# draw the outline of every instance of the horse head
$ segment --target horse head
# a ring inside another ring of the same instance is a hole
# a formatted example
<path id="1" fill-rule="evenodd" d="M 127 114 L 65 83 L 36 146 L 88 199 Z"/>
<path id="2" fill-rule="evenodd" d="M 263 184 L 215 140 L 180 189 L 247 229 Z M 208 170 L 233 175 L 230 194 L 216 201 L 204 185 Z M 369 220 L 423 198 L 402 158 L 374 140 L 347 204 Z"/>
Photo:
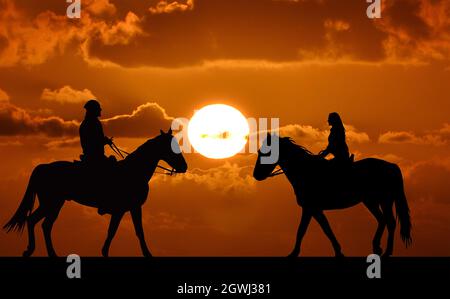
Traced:
<path id="1" fill-rule="evenodd" d="M 187 164 L 182 154 L 177 140 L 172 134 L 172 129 L 169 129 L 167 133 L 160 129 L 160 135 L 155 138 L 159 143 L 159 147 L 160 159 L 167 163 L 174 169 L 176 173 L 185 173 L 187 170 Z"/>
<path id="2" fill-rule="evenodd" d="M 278 157 L 279 151 L 278 145 L 279 138 L 276 134 L 272 136 L 270 133 L 267 133 L 267 136 L 258 152 L 258 157 L 254 169 L 253 176 L 256 180 L 261 181 L 271 176 L 275 168 L 278 164 L 279 159 L 273 160 L 267 158 L 273 155 L 275 150 Z"/>

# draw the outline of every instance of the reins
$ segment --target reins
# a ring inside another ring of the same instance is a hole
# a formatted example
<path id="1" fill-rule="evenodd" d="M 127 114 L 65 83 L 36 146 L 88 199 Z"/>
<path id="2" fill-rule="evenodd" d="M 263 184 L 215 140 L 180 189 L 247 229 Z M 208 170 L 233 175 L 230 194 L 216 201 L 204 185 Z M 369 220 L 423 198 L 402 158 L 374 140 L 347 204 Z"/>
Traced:
<path id="1" fill-rule="evenodd" d="M 272 172 L 269 176 L 270 177 L 272 177 L 286 173 L 280 168 Z"/>
<path id="2" fill-rule="evenodd" d="M 130 155 L 130 153 L 118 147 L 113 142 L 108 146 L 110 146 L 114 153 L 115 153 L 121 157 L 123 160 L 126 156 Z M 166 171 L 168 172 L 159 172 L 155 171 L 154 173 L 167 175 L 171 176 L 174 174 L 176 174 L 175 168 L 169 169 L 163 166 L 158 165 L 155 167 L 157 167 Z"/>

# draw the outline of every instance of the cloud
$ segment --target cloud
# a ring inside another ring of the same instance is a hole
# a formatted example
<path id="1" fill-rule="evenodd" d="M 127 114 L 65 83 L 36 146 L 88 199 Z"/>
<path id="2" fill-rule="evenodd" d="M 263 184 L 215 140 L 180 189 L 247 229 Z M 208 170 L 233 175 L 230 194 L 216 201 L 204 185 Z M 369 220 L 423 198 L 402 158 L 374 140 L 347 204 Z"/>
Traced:
<path id="1" fill-rule="evenodd" d="M 6 92 L 1 89 L 0 90 L 0 102 L 9 101 L 9 96 Z"/>
<path id="2" fill-rule="evenodd" d="M 52 90 L 45 88 L 42 93 L 41 98 L 42 100 L 51 101 L 62 103 L 83 103 L 90 99 L 96 98 L 89 89 L 77 90 L 68 85 L 56 90 Z"/>
<path id="3" fill-rule="evenodd" d="M 126 16 L 124 21 L 119 21 L 115 24 L 111 26 L 104 25 L 100 26 L 99 36 L 104 45 L 125 45 L 129 43 L 131 39 L 132 39 L 136 36 L 143 34 L 143 32 L 139 25 L 140 21 L 139 17 L 135 13 L 129 12 Z"/>
<path id="4" fill-rule="evenodd" d="M 323 130 L 307 125 L 294 124 L 290 124 L 280 128 L 280 134 L 283 136 L 288 136 L 292 138 L 301 145 L 317 149 L 326 146 L 329 134 L 329 130 Z M 358 131 L 357 129 L 350 125 L 345 125 L 346 129 L 346 136 L 347 142 L 352 143 L 364 143 L 370 141 L 369 137 L 367 133 Z"/>
<path id="5" fill-rule="evenodd" d="M 335 20 L 327 19 L 324 23 L 325 28 L 331 29 L 337 31 L 346 31 L 350 29 L 350 25 L 348 22 L 341 20 Z"/>
<path id="6" fill-rule="evenodd" d="M 407 132 L 403 131 L 402 132 L 396 131 L 389 131 L 379 136 L 378 142 L 381 143 L 392 143 L 396 144 L 403 143 L 408 143 L 419 144 L 423 143 L 421 139 L 415 136 L 415 134 L 411 132 Z"/>
<path id="7" fill-rule="evenodd" d="M 88 46 L 93 39 L 105 46 L 114 45 L 124 45 L 128 43 L 137 35 L 142 33 L 139 24 L 140 20 L 134 13 L 129 12 L 123 21 L 114 17 L 110 20 L 103 17 L 104 14 L 110 15 L 115 13 L 114 5 L 105 0 L 99 1 L 89 1 L 83 11 L 83 16 L 78 20 L 74 21 L 63 15 L 58 15 L 50 10 L 44 11 L 33 17 L 28 14 L 25 7 L 18 9 L 12 0 L 0 0 L 0 66 L 29 65 L 35 65 L 42 64 L 55 55 L 64 53 L 69 50 L 68 45 L 75 46 L 69 49 L 75 53 L 81 53 L 85 60 L 89 60 L 88 51 L 83 51 L 83 47 Z"/>
<path id="8" fill-rule="evenodd" d="M 446 1 L 424 0 L 407 0 L 389 1 L 383 4 L 382 19 L 372 21 L 366 17 L 365 12 L 368 4 L 363 1 L 348 1 L 344 4 L 332 0 L 308 1 L 238 0 L 234 1 L 212 0 L 196 0 L 194 9 L 194 0 L 176 1 L 157 1 L 155 6 L 139 10 L 143 15 L 130 11 L 132 6 L 106 0 L 83 2 L 83 17 L 75 22 L 64 15 L 58 15 L 55 8 L 31 14 L 26 6 L 18 8 L 13 0 L 0 0 L 0 66 L 34 65 L 43 63 L 53 56 L 67 52 L 80 55 L 88 64 L 96 66 L 147 66 L 182 67 L 202 64 L 206 61 L 264 61 L 270 63 L 289 63 L 311 61 L 388 63 L 416 64 L 437 61 L 449 62 L 450 56 L 450 38 L 448 31 L 450 16 L 450 3 Z"/>
<path id="9" fill-rule="evenodd" d="M 161 106 L 153 102 L 149 102 L 139 106 L 130 114 L 118 115 L 108 119 L 103 120 L 105 131 L 106 132 L 116 137 L 148 137 L 158 133 L 160 129 L 167 130 L 171 125 L 172 119 Z"/>
<path id="10" fill-rule="evenodd" d="M 109 15 L 113 15 L 115 14 L 117 10 L 114 4 L 110 3 L 109 0 L 87 0 L 89 1 L 84 0 L 83 3 L 83 8 L 93 15 L 102 15 L 104 14 Z"/>
<path id="11" fill-rule="evenodd" d="M 68 136 L 69 135 L 74 136 L 78 131 L 78 123 L 75 121 L 66 121 L 61 118 L 54 116 L 47 117 L 31 116 L 27 111 L 8 102 L 0 102 L 0 135 L 8 136 L 19 135 L 24 135 L 43 134 L 52 137 Z"/>
<path id="12" fill-rule="evenodd" d="M 61 149 L 68 148 L 79 147 L 80 145 L 80 141 L 78 137 L 74 137 L 76 138 L 68 138 L 60 140 L 56 140 L 50 141 L 44 145 L 50 150 Z"/>
<path id="13" fill-rule="evenodd" d="M 152 14 L 171 13 L 177 11 L 183 11 L 192 10 L 194 7 L 194 0 L 186 0 L 186 3 L 182 3 L 177 1 L 167 2 L 169 1 L 159 1 L 155 7 L 150 7 L 149 10 Z"/>
<path id="14" fill-rule="evenodd" d="M 448 159 L 437 161 L 430 161 L 418 162 L 405 172 L 405 184 L 407 188 L 407 195 L 411 196 L 412 200 L 422 202 L 433 202 L 437 203 L 450 204 L 450 188 L 448 188 L 448 183 L 450 180 L 450 160 Z"/>
<path id="15" fill-rule="evenodd" d="M 221 192 L 222 194 L 248 192 L 252 191 L 255 185 L 255 181 L 251 173 L 252 170 L 250 166 L 240 166 L 234 163 L 225 162 L 222 166 L 206 169 L 199 169 L 197 168 L 191 169 L 185 174 L 169 178 L 164 177 L 157 177 L 161 180 L 169 180 L 173 183 L 189 182 L 205 186 L 208 189 L 215 192 Z"/>
<path id="16" fill-rule="evenodd" d="M 367 133 L 363 132 L 361 132 L 351 125 L 345 125 L 346 131 L 346 135 L 349 142 L 356 143 L 365 143 L 370 141 L 370 139 Z"/>
<path id="17" fill-rule="evenodd" d="M 44 117 L 31 115 L 29 111 L 14 105 L 8 102 L 0 102 L 0 136 L 6 136 L 37 135 L 41 134 L 50 137 L 78 136 L 79 122 L 74 120 L 68 121 L 56 116 L 50 116 Z M 168 116 L 165 110 L 156 103 L 149 102 L 139 106 L 130 114 L 125 114 L 119 115 L 103 120 L 105 134 L 117 137 L 149 137 L 158 133 L 160 129 L 167 130 L 171 125 L 172 117 Z M 75 140 L 65 140 L 47 144 L 47 146 L 52 147 L 71 146 Z"/>
<path id="18" fill-rule="evenodd" d="M 378 139 L 378 143 L 391 144 L 407 144 L 426 145 L 443 146 L 449 144 L 450 140 L 450 124 L 446 124 L 440 129 L 431 131 L 421 136 L 420 136 L 413 132 L 407 131 L 389 131 L 380 135 Z"/>
<path id="19" fill-rule="evenodd" d="M 388 60 L 407 61 L 437 61 L 441 60 L 448 61 L 450 58 L 450 37 L 448 34 L 448 29 L 450 25 L 450 2 L 446 1 L 422 0 L 402 0 L 398 1 L 386 1 L 381 19 L 375 23 L 379 29 L 387 33 L 388 37 L 384 40 L 383 44 Z"/>

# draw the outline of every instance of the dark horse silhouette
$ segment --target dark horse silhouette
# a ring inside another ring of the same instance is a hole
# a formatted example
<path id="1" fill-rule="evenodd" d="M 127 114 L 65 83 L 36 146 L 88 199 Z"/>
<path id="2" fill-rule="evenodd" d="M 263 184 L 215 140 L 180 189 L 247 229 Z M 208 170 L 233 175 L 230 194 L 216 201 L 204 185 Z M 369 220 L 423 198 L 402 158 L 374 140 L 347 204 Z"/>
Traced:
<path id="1" fill-rule="evenodd" d="M 141 207 L 147 199 L 149 189 L 148 184 L 160 160 L 167 162 L 177 173 L 185 173 L 188 167 L 178 148 L 172 149 L 179 145 L 173 141 L 172 131 L 170 130 L 166 133 L 162 132 L 158 136 L 147 141 L 136 150 L 112 168 L 108 176 L 104 170 L 98 173 L 88 167 L 77 165 L 71 162 L 59 161 L 48 164 L 38 165 L 33 171 L 23 199 L 18 209 L 12 218 L 4 227 L 8 232 L 12 230 L 22 231 L 27 223 L 29 239 L 28 248 L 24 251 L 23 256 L 31 256 L 35 248 L 34 227 L 41 219 L 45 218 L 42 225 L 48 255 L 52 257 L 56 255 L 51 238 L 52 227 L 60 211 L 66 200 L 73 200 L 83 205 L 97 208 L 101 199 L 111 215 L 107 238 L 102 249 L 102 255 L 107 257 L 110 245 L 125 212 L 130 211 L 138 239 L 144 256 L 152 256 L 145 241 L 142 223 L 142 214 Z M 39 204 L 35 211 L 32 211 L 36 195 L 38 196 Z"/>
<path id="2" fill-rule="evenodd" d="M 355 162 L 346 170 L 338 169 L 332 161 L 328 161 L 313 154 L 304 148 L 296 144 L 288 137 L 280 137 L 269 134 L 263 144 L 264 150 L 258 150 L 258 158 L 254 170 L 254 178 L 260 181 L 277 174 L 284 173 L 293 187 L 297 198 L 297 202 L 302 208 L 302 215 L 294 248 L 289 257 L 299 256 L 302 239 L 313 216 L 315 218 L 332 244 L 336 256 L 342 256 L 341 247 L 334 234 L 323 211 L 348 208 L 362 202 L 376 218 L 378 225 L 372 244 L 374 253 L 381 255 L 382 251 L 380 243 L 386 224 L 388 231 L 387 247 L 384 256 L 389 256 L 393 253 L 396 222 L 393 212 L 393 204 L 395 203 L 397 216 L 400 224 L 400 234 L 407 247 L 412 241 L 410 234 L 411 224 L 409 210 L 404 191 L 402 174 L 400 168 L 396 165 L 380 159 L 368 158 Z M 262 156 L 266 156 L 270 154 L 269 144 L 272 144 L 273 138 L 279 138 L 279 160 L 273 164 L 264 164 L 260 162 Z M 273 172 L 277 165 L 282 169 Z"/>

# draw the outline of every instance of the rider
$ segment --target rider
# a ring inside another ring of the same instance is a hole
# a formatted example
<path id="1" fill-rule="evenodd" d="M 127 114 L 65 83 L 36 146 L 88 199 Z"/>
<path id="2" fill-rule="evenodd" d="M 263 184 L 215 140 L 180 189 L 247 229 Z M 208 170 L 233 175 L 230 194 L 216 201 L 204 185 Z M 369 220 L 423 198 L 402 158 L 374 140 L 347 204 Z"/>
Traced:
<path id="1" fill-rule="evenodd" d="M 347 162 L 350 160 L 349 151 L 348 147 L 346 143 L 345 129 L 342 120 L 337 112 L 330 113 L 328 118 L 328 122 L 331 127 L 330 134 L 328 138 L 328 145 L 326 149 L 321 151 L 319 154 L 320 157 L 325 158 L 329 154 L 333 154 L 335 162 Z"/>
<path id="2" fill-rule="evenodd" d="M 115 162 L 115 157 L 107 158 L 104 153 L 104 147 L 106 144 L 111 145 L 113 144 L 112 139 L 105 136 L 103 130 L 102 125 L 99 119 L 102 110 L 98 101 L 94 99 L 90 99 L 84 106 L 86 110 L 85 118 L 81 124 L 79 130 L 81 144 L 83 151 L 83 155 L 80 156 L 83 162 L 85 162 L 91 169 L 91 173 L 97 173 L 98 170 L 102 171 L 102 169 L 110 165 L 109 161 Z M 107 212 L 107 206 L 100 198 L 98 205 L 98 212 L 101 216 Z M 99 180 L 93 180 L 97 183 L 91 187 L 93 187 L 100 191 L 103 187 L 101 183 L 99 188 L 97 184 Z M 104 177 L 107 172 L 100 174 Z"/>
<path id="3" fill-rule="evenodd" d="M 83 151 L 82 160 L 90 164 L 101 164 L 107 161 L 107 158 L 104 153 L 104 144 L 112 145 L 112 138 L 109 138 L 104 135 L 102 125 L 98 117 L 100 117 L 102 109 L 98 101 L 94 99 L 90 99 L 84 106 L 86 110 L 85 118 L 81 124 L 79 130 L 81 144 Z"/>

